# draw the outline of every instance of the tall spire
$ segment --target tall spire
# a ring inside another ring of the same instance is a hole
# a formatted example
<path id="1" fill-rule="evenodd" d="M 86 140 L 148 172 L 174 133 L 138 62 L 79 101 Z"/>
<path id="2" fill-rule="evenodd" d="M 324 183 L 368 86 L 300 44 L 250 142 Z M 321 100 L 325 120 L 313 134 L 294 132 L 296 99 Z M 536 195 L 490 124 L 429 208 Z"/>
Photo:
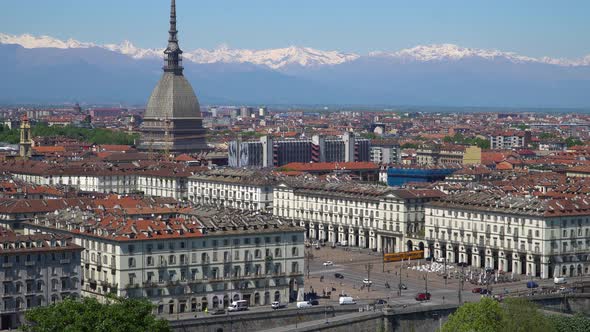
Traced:
<path id="1" fill-rule="evenodd" d="M 176 28 L 176 7 L 175 0 L 171 0 L 170 21 L 169 37 L 168 41 L 168 45 L 164 53 L 166 56 L 165 60 L 166 62 L 164 69 L 165 72 L 172 72 L 177 75 L 182 75 L 182 53 L 183 53 L 178 44 L 178 38 L 177 36 L 178 32 Z"/>

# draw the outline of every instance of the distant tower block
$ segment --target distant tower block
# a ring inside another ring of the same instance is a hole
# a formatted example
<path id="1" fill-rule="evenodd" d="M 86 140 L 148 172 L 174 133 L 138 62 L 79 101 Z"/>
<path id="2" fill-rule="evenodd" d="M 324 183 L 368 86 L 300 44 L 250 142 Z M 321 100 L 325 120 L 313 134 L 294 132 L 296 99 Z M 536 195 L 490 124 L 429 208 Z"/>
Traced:
<path id="1" fill-rule="evenodd" d="M 20 144 L 19 155 L 23 158 L 27 159 L 31 156 L 32 144 L 31 131 L 31 127 L 27 116 L 25 114 L 21 120 L 20 131 Z"/>
<path id="2" fill-rule="evenodd" d="M 176 25 L 176 9 L 175 0 L 171 0 L 170 23 L 168 45 L 164 52 L 165 58 L 164 72 L 160 80 L 150 96 L 141 127 L 141 136 L 139 149 L 143 150 L 175 153 L 180 152 L 202 152 L 210 150 L 206 142 L 206 130 L 203 128 L 199 102 L 190 84 L 183 75 L 182 58 L 183 51 L 179 48 Z"/>

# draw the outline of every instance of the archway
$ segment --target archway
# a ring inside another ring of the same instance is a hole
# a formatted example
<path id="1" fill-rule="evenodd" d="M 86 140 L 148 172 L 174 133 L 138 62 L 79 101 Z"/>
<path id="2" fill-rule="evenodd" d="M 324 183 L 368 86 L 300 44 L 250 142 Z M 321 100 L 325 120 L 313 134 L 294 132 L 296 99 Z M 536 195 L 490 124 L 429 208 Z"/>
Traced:
<path id="1" fill-rule="evenodd" d="M 254 296 L 254 301 L 255 305 L 260 305 L 260 295 L 257 291 Z"/>
<path id="2" fill-rule="evenodd" d="M 563 265 L 565 266 L 562 266 L 562 276 L 566 276 L 567 274 L 567 266 Z"/>
<path id="3" fill-rule="evenodd" d="M 217 309 L 219 305 L 219 300 L 217 296 L 214 296 L 212 299 L 212 307 L 213 309 Z"/>
<path id="4" fill-rule="evenodd" d="M 223 307 L 226 308 L 229 306 L 229 295 L 225 294 L 227 295 L 224 295 L 223 302 Z"/>
<path id="5" fill-rule="evenodd" d="M 472 253 L 472 248 L 466 248 L 466 261 L 469 266 L 473 265 L 472 264 L 472 257 L 473 251 Z"/>
<path id="6" fill-rule="evenodd" d="M 296 300 L 297 298 L 297 283 L 295 279 L 296 278 L 291 278 L 289 282 L 289 301 L 291 302 Z"/>
<path id="7" fill-rule="evenodd" d="M 197 311 L 197 300 L 196 298 L 192 298 L 191 301 L 191 311 L 193 312 Z"/>
<path id="8" fill-rule="evenodd" d="M 419 250 L 420 250 L 424 251 L 425 247 L 424 243 L 423 242 L 419 242 Z"/>
<path id="9" fill-rule="evenodd" d="M 280 301 L 280 293 L 279 291 L 275 291 L 274 296 L 274 301 Z"/>
<path id="10" fill-rule="evenodd" d="M 270 302 L 270 292 L 266 291 L 264 294 L 264 305 L 268 305 Z"/>
<path id="11" fill-rule="evenodd" d="M 172 300 L 170 300 L 168 304 L 169 308 L 169 314 L 173 314 L 174 312 L 174 301 Z"/>
<path id="12" fill-rule="evenodd" d="M 577 274 L 578 276 L 582 275 L 582 265 L 578 264 L 577 269 Z"/>
<path id="13" fill-rule="evenodd" d="M 575 273 L 575 269 L 574 265 L 570 265 L 570 272 L 569 276 L 572 277 L 574 277 L 575 276 L 574 271 Z"/>
<path id="14" fill-rule="evenodd" d="M 201 310 L 203 311 L 207 310 L 208 306 L 208 302 L 206 297 L 202 297 L 201 302 Z"/>
<path id="15" fill-rule="evenodd" d="M 413 242 L 410 240 L 408 240 L 407 243 L 407 251 L 412 251 L 413 249 Z"/>
<path id="16" fill-rule="evenodd" d="M 233 299 L 233 301 L 239 301 L 240 299 L 240 295 L 238 294 L 234 294 Z"/>

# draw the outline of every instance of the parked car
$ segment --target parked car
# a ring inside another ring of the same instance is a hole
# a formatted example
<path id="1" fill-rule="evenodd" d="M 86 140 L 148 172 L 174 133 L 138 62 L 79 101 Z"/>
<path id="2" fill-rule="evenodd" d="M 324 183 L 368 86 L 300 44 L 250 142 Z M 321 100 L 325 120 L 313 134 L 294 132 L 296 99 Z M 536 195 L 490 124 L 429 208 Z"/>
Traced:
<path id="1" fill-rule="evenodd" d="M 280 309 L 288 307 L 286 303 L 282 303 L 278 301 L 275 301 L 271 303 L 271 308 L 277 310 L 275 309 Z"/>
<path id="2" fill-rule="evenodd" d="M 491 293 L 488 289 L 484 288 L 482 288 L 479 293 L 483 295 L 486 295 Z"/>
<path id="3" fill-rule="evenodd" d="M 567 279 L 564 277 L 555 277 L 554 280 L 554 284 L 565 284 L 567 283 Z"/>
<path id="4" fill-rule="evenodd" d="M 333 262 L 331 261 L 325 261 L 323 264 L 323 266 L 332 266 L 333 264 Z"/>
<path id="5" fill-rule="evenodd" d="M 479 294 L 482 290 L 482 288 L 476 287 L 478 288 L 474 288 L 472 289 L 472 293 L 474 293 Z"/>
<path id="6" fill-rule="evenodd" d="M 313 306 L 315 306 L 319 305 L 319 301 L 316 299 L 311 300 L 307 301 Z"/>
<path id="7" fill-rule="evenodd" d="M 528 281 L 526 285 L 529 289 L 533 288 L 537 288 L 539 287 L 538 283 L 537 283 L 534 281 Z"/>
<path id="8" fill-rule="evenodd" d="M 398 285 L 399 287 L 399 289 L 406 290 L 407 290 L 407 286 L 403 283 L 402 283 Z"/>
<path id="9" fill-rule="evenodd" d="M 306 301 L 300 301 L 302 302 L 297 302 L 296 306 L 301 309 L 304 308 L 311 308 L 312 306 L 312 304 L 310 302 Z"/>
<path id="10" fill-rule="evenodd" d="M 387 304 L 387 301 L 383 299 L 378 299 L 376 300 L 375 300 L 374 304 L 378 304 L 382 305 L 383 304 Z"/>
<path id="11" fill-rule="evenodd" d="M 340 279 L 344 279 L 344 278 L 343 274 L 339 273 L 335 273 L 334 276 L 335 278 Z"/>
<path id="12" fill-rule="evenodd" d="M 371 285 L 372 283 L 372 281 L 370 279 L 366 278 L 364 279 L 363 280 L 363 284 L 367 285 Z"/>
<path id="13" fill-rule="evenodd" d="M 418 293 L 415 298 L 415 300 L 420 301 L 425 301 L 430 300 L 431 296 L 431 294 L 429 293 Z"/>
<path id="14" fill-rule="evenodd" d="M 209 314 L 212 315 L 222 315 L 226 314 L 226 310 L 222 308 L 220 308 L 213 310 L 209 311 Z"/>

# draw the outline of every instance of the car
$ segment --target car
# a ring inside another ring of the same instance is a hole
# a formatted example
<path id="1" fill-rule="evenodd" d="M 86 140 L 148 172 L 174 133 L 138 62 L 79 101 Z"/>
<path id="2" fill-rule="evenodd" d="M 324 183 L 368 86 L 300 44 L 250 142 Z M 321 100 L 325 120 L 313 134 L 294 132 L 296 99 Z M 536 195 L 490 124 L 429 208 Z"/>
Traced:
<path id="1" fill-rule="evenodd" d="M 221 315 L 226 314 L 226 310 L 222 308 L 220 308 L 213 310 L 209 311 L 209 314 L 212 315 Z"/>
<path id="2" fill-rule="evenodd" d="M 430 300 L 431 296 L 431 294 L 429 293 L 419 293 L 415 296 L 415 300 L 420 301 L 426 301 Z"/>
<path id="3" fill-rule="evenodd" d="M 325 261 L 323 264 L 323 266 L 327 267 L 328 266 L 332 266 L 333 264 L 333 262 L 331 261 Z"/>
<path id="4" fill-rule="evenodd" d="M 479 294 L 482 290 L 482 288 L 476 287 L 478 288 L 473 288 L 472 291 L 472 293 Z"/>
<path id="5" fill-rule="evenodd" d="M 407 290 L 407 286 L 403 283 L 402 283 L 398 285 L 399 289 L 406 290 Z"/>
<path id="6" fill-rule="evenodd" d="M 372 283 L 372 281 L 370 279 L 366 278 L 364 279 L 363 280 L 363 284 L 367 285 L 371 285 Z"/>
<path id="7" fill-rule="evenodd" d="M 287 305 L 286 303 L 282 303 L 278 301 L 275 301 L 271 303 L 271 308 L 275 310 L 285 308 L 287 307 Z"/>
<path id="8" fill-rule="evenodd" d="M 479 293 L 479 294 L 486 295 L 491 293 L 488 289 L 484 288 L 482 288 Z"/>
<path id="9" fill-rule="evenodd" d="M 374 304 L 378 304 L 382 305 L 383 304 L 387 304 L 387 301 L 383 299 L 378 299 L 376 300 L 375 300 Z"/>
<path id="10" fill-rule="evenodd" d="M 567 279 L 564 277 L 555 277 L 554 280 L 554 284 L 558 285 L 559 284 L 565 284 L 567 283 Z"/>
<path id="11" fill-rule="evenodd" d="M 340 279 L 344 279 L 344 278 L 343 274 L 339 273 L 335 273 L 334 276 L 335 278 Z"/>
<path id="12" fill-rule="evenodd" d="M 319 305 L 319 301 L 316 299 L 311 300 L 307 301 L 313 306 L 317 306 Z"/>
<path id="13" fill-rule="evenodd" d="M 437 258 L 434 260 L 439 263 L 443 263 L 445 262 L 445 258 L 441 257 Z"/>

